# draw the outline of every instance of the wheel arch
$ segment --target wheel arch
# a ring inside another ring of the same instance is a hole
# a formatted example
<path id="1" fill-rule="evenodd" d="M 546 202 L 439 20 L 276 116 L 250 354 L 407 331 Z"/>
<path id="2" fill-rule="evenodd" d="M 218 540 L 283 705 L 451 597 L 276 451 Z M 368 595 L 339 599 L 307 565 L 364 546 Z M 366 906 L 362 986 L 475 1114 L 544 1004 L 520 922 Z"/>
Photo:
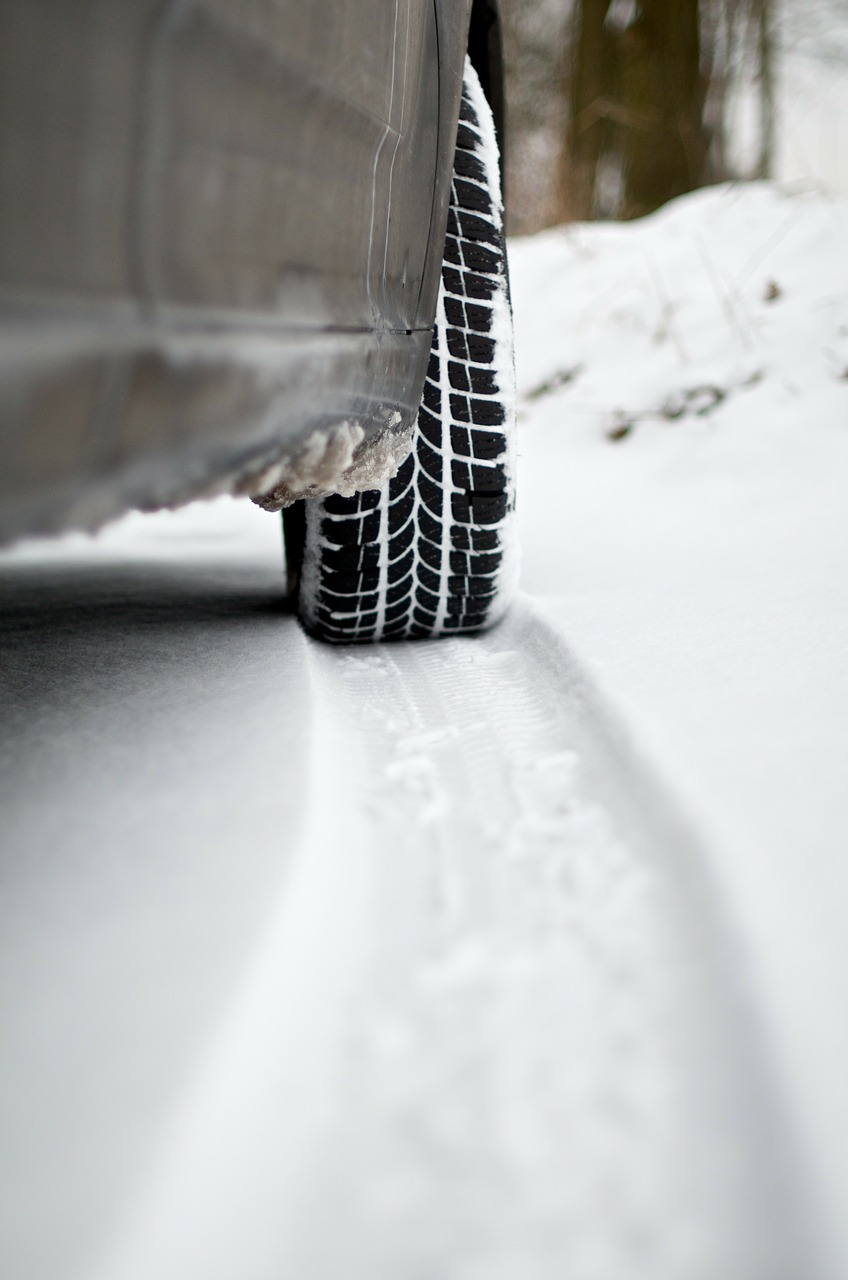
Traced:
<path id="1" fill-rule="evenodd" d="M 468 56 L 477 74 L 493 114 L 500 153 L 504 155 L 506 125 L 503 50 L 501 22 L 497 0 L 473 0 L 469 26 L 468 43 Z M 501 180 L 503 186 L 503 170 Z"/>

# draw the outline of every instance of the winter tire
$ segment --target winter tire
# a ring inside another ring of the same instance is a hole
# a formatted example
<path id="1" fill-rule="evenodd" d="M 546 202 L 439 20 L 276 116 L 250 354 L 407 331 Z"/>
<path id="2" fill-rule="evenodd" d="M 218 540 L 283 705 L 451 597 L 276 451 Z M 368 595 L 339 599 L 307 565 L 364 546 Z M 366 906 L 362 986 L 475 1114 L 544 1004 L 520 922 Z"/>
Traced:
<path id="1" fill-rule="evenodd" d="M 410 454 L 395 477 L 380 490 L 309 500 L 287 528 L 288 545 L 302 543 L 302 565 L 298 586 L 298 612 L 306 630 L 322 640 L 341 643 L 465 634 L 489 627 L 502 617 L 513 593 L 516 573 L 514 474 L 515 415 L 512 322 L 505 249 L 498 151 L 491 111 L 470 62 L 466 62 L 441 280 L 429 365 Z"/>

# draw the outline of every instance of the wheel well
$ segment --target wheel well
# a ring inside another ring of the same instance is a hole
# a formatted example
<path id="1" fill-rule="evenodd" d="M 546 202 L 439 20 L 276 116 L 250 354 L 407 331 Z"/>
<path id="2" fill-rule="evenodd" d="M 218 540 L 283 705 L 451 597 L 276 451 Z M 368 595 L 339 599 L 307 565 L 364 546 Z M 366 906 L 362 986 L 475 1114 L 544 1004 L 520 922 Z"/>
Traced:
<path id="1" fill-rule="evenodd" d="M 505 135 L 504 78 L 500 19 L 497 0 L 474 0 L 471 13 L 468 42 L 468 53 L 492 109 L 500 152 L 504 155 Z"/>

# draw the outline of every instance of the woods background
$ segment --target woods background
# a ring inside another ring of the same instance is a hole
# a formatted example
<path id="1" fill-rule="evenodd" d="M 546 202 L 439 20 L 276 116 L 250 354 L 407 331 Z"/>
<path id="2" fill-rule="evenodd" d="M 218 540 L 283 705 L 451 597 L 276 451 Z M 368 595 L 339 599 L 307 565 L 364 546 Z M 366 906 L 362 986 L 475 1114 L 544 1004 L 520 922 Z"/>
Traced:
<path id="1" fill-rule="evenodd" d="M 777 134 L 782 127 L 775 86 L 780 56 L 809 44 L 820 59 L 844 59 L 845 51 L 835 34 L 846 29 L 847 0 L 502 0 L 510 139 L 507 157 L 507 200 L 510 231 L 521 234 L 572 219 L 630 218 L 652 211 L 673 196 L 723 180 L 773 176 Z"/>

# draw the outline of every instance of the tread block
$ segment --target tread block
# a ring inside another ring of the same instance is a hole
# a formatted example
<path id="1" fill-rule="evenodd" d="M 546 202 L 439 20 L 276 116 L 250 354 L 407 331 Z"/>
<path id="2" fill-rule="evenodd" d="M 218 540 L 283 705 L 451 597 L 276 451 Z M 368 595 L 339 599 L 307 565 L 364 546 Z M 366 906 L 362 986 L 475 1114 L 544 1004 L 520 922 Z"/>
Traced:
<path id="1" fill-rule="evenodd" d="M 458 150 L 456 155 L 455 166 L 457 174 L 481 183 L 486 183 L 486 173 L 483 163 L 473 152 L 466 150 Z"/>
<path id="2" fill-rule="evenodd" d="M 386 592 L 386 600 L 387 604 L 392 604 L 407 599 L 410 595 L 414 582 L 412 572 L 407 577 L 395 583 L 388 588 Z"/>
<path id="3" fill-rule="evenodd" d="M 442 438 L 442 428 L 440 420 L 427 408 L 423 406 L 419 410 L 417 422 L 419 434 L 433 445 L 440 446 Z"/>
<path id="4" fill-rule="evenodd" d="M 396 475 L 389 483 L 389 494 L 392 501 L 413 483 L 415 467 L 413 453 L 411 452 L 400 466 Z"/>
<path id="5" fill-rule="evenodd" d="M 451 445 L 453 453 L 459 456 L 493 461 L 503 455 L 506 449 L 506 443 L 502 433 L 464 428 L 458 425 L 451 427 Z"/>
<path id="6" fill-rule="evenodd" d="M 460 261 L 472 269 L 475 273 L 496 276 L 501 273 L 500 259 L 498 254 L 493 250 L 473 241 L 462 241 L 461 245 L 456 241 L 456 252 L 462 254 L 461 258 L 449 259 L 453 261 Z"/>
<path id="7" fill-rule="evenodd" d="M 508 495 L 469 492 L 451 494 L 451 509 L 454 520 L 460 524 L 472 524 L 482 526 L 489 526 L 497 524 L 504 518 L 508 509 Z"/>
<path id="8" fill-rule="evenodd" d="M 495 354 L 495 344 L 494 339 L 461 330 L 453 329 L 448 331 L 448 347 L 451 355 L 456 359 L 462 361 L 471 361 L 480 364 L 492 365 Z"/>
<path id="9" fill-rule="evenodd" d="M 448 586 L 452 595 L 484 600 L 495 594 L 497 585 L 492 578 L 482 577 L 460 577 L 448 579 Z"/>
<path id="10" fill-rule="evenodd" d="M 475 126 L 479 126 L 478 118 L 474 109 L 467 96 L 463 94 L 460 107 L 460 120 L 468 122 Z"/>
<path id="11" fill-rule="evenodd" d="M 340 516 L 353 516 L 359 514 L 360 509 L 359 498 L 359 494 L 352 497 L 342 497 L 339 495 L 332 495 L 325 499 L 324 503 L 325 509 L 329 514 Z"/>
<path id="12" fill-rule="evenodd" d="M 466 302 L 464 307 L 468 327 L 479 333 L 488 332 L 491 328 L 493 312 L 491 307 L 472 302 Z"/>
<path id="13" fill-rule="evenodd" d="M 349 597 L 338 595 L 322 587 L 320 594 L 322 604 L 334 613 L 344 614 L 352 609 Z M 370 593 L 361 595 L 358 601 L 357 608 L 363 610 L 376 609 L 378 602 L 378 597 L 376 593 Z"/>
<path id="14" fill-rule="evenodd" d="M 456 268 L 445 265 L 442 271 L 442 281 L 447 295 L 460 296 L 464 296 L 465 291 L 464 286 L 464 273 Z M 436 357 L 431 356 L 431 361 Z"/>
<path id="15" fill-rule="evenodd" d="M 384 618 L 387 632 L 391 627 L 396 634 L 406 625 L 411 611 L 411 605 L 409 601 L 404 600 L 386 607 Z"/>
<path id="16" fill-rule="evenodd" d="M 460 552 L 452 549 L 449 556 L 449 565 L 453 576 L 488 575 L 496 573 L 501 564 L 502 555 L 483 552 Z"/>
<path id="17" fill-rule="evenodd" d="M 396 621 L 400 619 L 408 620 L 411 615 L 413 604 L 411 591 L 408 591 L 403 597 L 391 602 L 387 604 L 385 612 L 386 619 L 390 621 Z"/>
<path id="18" fill-rule="evenodd" d="M 441 453 L 435 450 L 420 437 L 417 447 L 417 454 L 420 465 L 424 473 L 436 484 L 442 484 L 443 460 Z"/>
<path id="19" fill-rule="evenodd" d="M 336 546 L 362 544 L 373 540 L 377 535 L 380 523 L 380 515 L 378 511 L 370 515 L 349 520 L 335 519 L 326 519 L 322 521 L 321 529 L 322 537 L 328 542 Z"/>
<path id="20" fill-rule="evenodd" d="M 451 449 L 454 454 L 460 457 L 468 457 L 472 456 L 472 438 L 470 428 L 452 424 L 450 428 L 450 433 Z"/>
<path id="21" fill-rule="evenodd" d="M 450 355 L 458 362 L 467 363 L 469 360 L 468 336 L 464 330 L 458 329 L 449 329 L 447 337 L 447 342 Z"/>
<path id="22" fill-rule="evenodd" d="M 454 190 L 460 211 L 472 210 L 490 214 L 491 210 L 491 198 L 487 189 L 481 184 L 469 181 L 463 177 L 457 176 L 454 181 Z M 462 218 L 462 212 L 459 213 L 460 223 Z"/>
<path id="23" fill-rule="evenodd" d="M 495 340 L 481 335 L 467 334 L 467 343 L 470 359 L 477 363 L 491 365 L 495 357 Z"/>
<path id="24" fill-rule="evenodd" d="M 465 307 L 463 302 L 460 298 L 447 296 L 445 299 L 445 311 L 447 320 L 450 325 L 457 327 L 464 328 L 466 324 Z"/>
<path id="25" fill-rule="evenodd" d="M 396 559 L 402 557 L 413 543 L 416 532 L 416 521 L 410 518 L 405 526 L 391 537 L 391 554 L 390 565 Z"/>
<path id="26" fill-rule="evenodd" d="M 456 147 L 459 149 L 467 151 L 476 152 L 479 146 L 479 135 L 476 129 L 470 128 L 461 118 L 458 129 Z"/>
<path id="27" fill-rule="evenodd" d="M 421 473 L 419 483 L 420 495 L 423 503 L 433 516 L 441 517 L 443 509 L 443 489 L 426 475 Z"/>
<path id="28" fill-rule="evenodd" d="M 493 370 L 471 366 L 469 370 L 471 389 L 476 395 L 491 396 L 496 396 L 499 391 L 497 376 Z"/>
<path id="29" fill-rule="evenodd" d="M 489 400 L 475 397 L 470 399 L 469 404 L 472 422 L 476 425 L 483 426 L 492 426 L 501 425 L 505 419 L 505 409 L 502 403 L 496 400 Z"/>
<path id="30" fill-rule="evenodd" d="M 327 547 L 323 554 L 323 561 L 328 571 L 356 571 L 374 568 L 379 564 L 379 547 L 375 544 L 360 545 L 356 544 L 337 547 Z"/>
<path id="31" fill-rule="evenodd" d="M 480 300 L 492 300 L 495 288 L 495 282 L 490 278 L 472 271 L 466 271 L 462 273 L 465 297 Z"/>
<path id="32" fill-rule="evenodd" d="M 471 419 L 471 414 L 469 398 L 458 394 L 450 394 L 450 410 L 452 419 L 456 422 L 461 422 L 470 423 Z"/>
<path id="33" fill-rule="evenodd" d="M 420 506 L 418 512 L 418 517 L 419 529 L 422 535 L 433 544 L 437 545 L 441 545 L 441 525 L 440 521 L 432 516 L 425 506 Z"/>
<path id="34" fill-rule="evenodd" d="M 428 378 L 425 382 L 423 397 L 423 406 L 433 415 L 440 416 L 441 410 L 441 391 L 439 386 Z"/>
<path id="35" fill-rule="evenodd" d="M 502 466 L 486 466 L 453 461 L 451 465 L 451 478 L 454 486 L 469 493 L 485 495 L 505 493 L 507 486 L 507 478 Z"/>
<path id="36" fill-rule="evenodd" d="M 408 552 L 394 561 L 390 563 L 387 569 L 387 579 L 389 584 L 394 584 L 404 579 L 408 573 L 412 571 L 415 561 L 415 555 L 414 551 L 411 547 Z"/>
<path id="37" fill-rule="evenodd" d="M 448 364 L 448 375 L 451 386 L 456 390 L 468 392 L 472 390 L 472 376 L 474 371 L 470 370 L 465 363 L 451 359 Z"/>
<path id="38" fill-rule="evenodd" d="M 500 536 L 498 530 L 485 528 L 458 527 L 451 530 L 451 541 L 454 549 L 466 551 L 478 551 L 495 552 L 500 550 Z"/>
<path id="39" fill-rule="evenodd" d="M 330 592 L 337 595 L 351 596 L 359 593 L 377 590 L 379 586 L 379 571 L 370 570 L 362 573 L 351 572 L 331 573 L 326 574 L 324 581 L 325 588 Z"/>
<path id="40" fill-rule="evenodd" d="M 457 221 L 458 231 L 464 238 L 478 243 L 497 247 L 499 238 L 499 233 L 487 216 L 483 216 L 478 212 L 464 211 L 458 214 Z M 488 200 L 486 194 L 477 184 L 462 183 L 463 187 L 478 192 L 482 192 L 484 199 Z M 470 207 L 476 210 L 480 208 L 479 203 Z M 488 202 L 483 207 L 488 214 Z"/>
<path id="41" fill-rule="evenodd" d="M 442 552 L 440 544 L 433 543 L 425 538 L 419 536 L 417 544 L 417 552 L 423 565 L 425 565 L 431 569 L 438 571 L 441 566 Z"/>
<path id="42" fill-rule="evenodd" d="M 404 494 L 389 505 L 388 516 L 389 536 L 391 537 L 399 532 L 406 524 L 412 515 L 414 509 L 416 496 L 414 488 L 410 486 Z"/>
<path id="43" fill-rule="evenodd" d="M 441 588 L 441 578 L 439 573 L 421 564 L 418 570 L 418 579 L 421 586 L 433 592 L 437 602 Z"/>
<path id="44" fill-rule="evenodd" d="M 444 254 L 445 256 L 445 261 L 458 266 L 464 266 L 465 264 L 460 248 L 460 242 L 457 236 L 448 234 L 446 238 Z M 475 266 L 475 270 L 480 270 L 480 268 Z"/>
<path id="45" fill-rule="evenodd" d="M 485 619 L 487 606 L 487 602 L 465 597 L 455 597 L 448 600 L 447 613 L 455 617 L 459 617 L 465 620 L 472 621 L 478 624 Z"/>

